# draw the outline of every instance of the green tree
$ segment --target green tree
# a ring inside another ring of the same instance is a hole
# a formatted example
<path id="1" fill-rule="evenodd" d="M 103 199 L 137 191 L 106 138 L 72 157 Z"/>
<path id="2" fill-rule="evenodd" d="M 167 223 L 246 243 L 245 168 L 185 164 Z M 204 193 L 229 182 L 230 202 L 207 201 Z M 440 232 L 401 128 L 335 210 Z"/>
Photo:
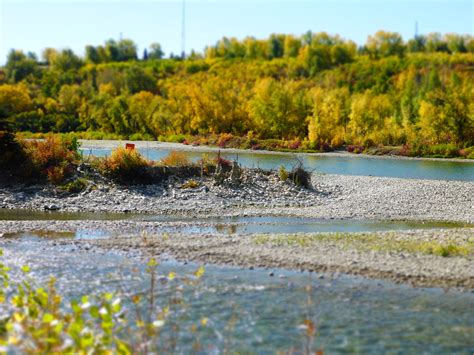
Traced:
<path id="1" fill-rule="evenodd" d="M 164 55 L 164 53 L 160 44 L 155 42 L 150 45 L 150 50 L 148 54 L 148 58 L 151 59 L 162 59 Z"/>
<path id="2" fill-rule="evenodd" d="M 382 57 L 386 57 L 396 55 L 401 57 L 404 54 L 405 48 L 402 37 L 398 33 L 382 31 L 377 31 L 373 36 L 369 36 L 366 45 L 366 47 L 372 57 L 377 58 Z"/>
<path id="3" fill-rule="evenodd" d="M 83 64 L 82 60 L 70 49 L 65 49 L 55 55 L 55 56 L 51 58 L 51 67 L 55 70 L 59 70 L 57 71 L 64 72 L 78 70 Z"/>
<path id="4" fill-rule="evenodd" d="M 21 51 L 12 49 L 9 53 L 7 57 L 7 61 L 5 66 L 7 70 L 7 77 L 11 82 L 16 83 L 28 78 L 29 77 L 34 75 L 37 70 L 37 64 L 36 60 L 32 58 L 27 56 Z"/>

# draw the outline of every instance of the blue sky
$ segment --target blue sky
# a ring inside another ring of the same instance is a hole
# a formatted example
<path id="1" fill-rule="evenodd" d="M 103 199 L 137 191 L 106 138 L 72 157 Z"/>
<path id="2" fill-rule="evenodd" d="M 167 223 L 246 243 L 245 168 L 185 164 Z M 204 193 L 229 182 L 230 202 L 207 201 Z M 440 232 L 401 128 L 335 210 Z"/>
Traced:
<path id="1" fill-rule="evenodd" d="M 420 33 L 439 32 L 473 33 L 474 13 L 472 0 L 401 0 L 397 1 L 353 0 L 282 0 L 278 1 L 262 0 L 186 0 L 186 48 L 188 53 L 191 48 L 201 51 L 206 45 L 213 44 L 223 36 L 242 38 L 248 35 L 263 39 L 272 33 L 290 33 L 299 35 L 307 31 L 337 33 L 360 44 L 366 42 L 367 36 L 381 29 L 400 32 L 406 40 L 413 36 L 417 20 Z M 140 53 L 152 42 L 159 42 L 167 54 L 181 52 L 181 14 L 182 0 L 144 0 L 134 1 L 104 0 L 100 1 L 84 0 L 27 0 L 0 0 L 0 63 L 4 63 L 8 51 L 13 48 L 40 53 L 44 47 L 69 48 L 82 55 L 86 44 L 98 45 L 110 38 L 132 38 L 138 45 Z"/>

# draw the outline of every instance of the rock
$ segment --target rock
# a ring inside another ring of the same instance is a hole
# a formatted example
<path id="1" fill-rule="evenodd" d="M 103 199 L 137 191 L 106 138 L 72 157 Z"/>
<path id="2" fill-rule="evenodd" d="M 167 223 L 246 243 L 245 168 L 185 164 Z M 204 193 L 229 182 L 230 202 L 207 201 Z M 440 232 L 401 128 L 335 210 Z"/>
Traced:
<path id="1" fill-rule="evenodd" d="M 59 206 L 55 204 L 44 205 L 44 210 L 51 211 L 56 211 L 60 210 L 60 206 Z"/>

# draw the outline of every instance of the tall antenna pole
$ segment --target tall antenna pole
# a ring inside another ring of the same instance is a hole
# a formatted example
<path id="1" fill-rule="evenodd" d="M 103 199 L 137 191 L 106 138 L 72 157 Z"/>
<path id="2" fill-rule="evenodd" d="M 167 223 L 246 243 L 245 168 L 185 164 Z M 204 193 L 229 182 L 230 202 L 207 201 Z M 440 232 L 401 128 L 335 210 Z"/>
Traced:
<path id="1" fill-rule="evenodd" d="M 182 34 L 181 32 L 182 39 L 181 37 L 182 43 L 182 54 L 181 52 L 182 59 L 185 59 L 185 0 L 183 0 L 182 3 Z"/>
<path id="2" fill-rule="evenodd" d="M 418 36 L 418 21 L 416 21 L 415 24 L 415 38 L 419 37 Z"/>

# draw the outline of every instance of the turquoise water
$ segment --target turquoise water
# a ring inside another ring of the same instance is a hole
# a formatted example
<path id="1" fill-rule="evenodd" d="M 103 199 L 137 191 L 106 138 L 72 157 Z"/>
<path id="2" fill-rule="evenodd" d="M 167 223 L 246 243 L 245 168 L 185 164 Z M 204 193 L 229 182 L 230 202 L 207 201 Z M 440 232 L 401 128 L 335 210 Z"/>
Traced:
<path id="1" fill-rule="evenodd" d="M 299 154 L 298 155 L 287 153 L 265 154 L 256 152 L 234 153 L 229 153 L 224 150 L 220 154 L 225 158 L 231 160 L 238 160 L 241 165 L 250 168 L 277 169 L 282 165 L 290 169 L 300 161 L 309 169 L 320 173 L 373 176 L 407 178 L 474 181 L 474 163 L 462 162 L 397 159 L 382 159 L 360 156 L 336 156 L 329 153 L 325 155 Z M 140 149 L 141 153 L 150 160 L 160 160 L 170 153 L 170 149 Z M 105 156 L 110 155 L 110 149 L 90 149 L 86 147 L 80 149 L 85 158 L 90 154 L 96 156 Z M 192 151 L 184 152 L 191 160 L 198 161 L 204 154 L 215 156 L 216 152 L 203 153 Z"/>
<path id="2" fill-rule="evenodd" d="M 390 353 L 471 354 L 474 350 L 474 293 L 434 288 L 412 288 L 408 286 L 350 276 L 293 272 L 282 270 L 272 270 L 275 276 L 271 277 L 268 270 L 245 270 L 236 268 L 206 266 L 206 272 L 197 285 L 184 287 L 185 311 L 173 313 L 171 318 L 180 324 L 177 353 L 190 353 L 196 339 L 201 345 L 202 353 L 219 353 L 225 350 L 234 353 L 274 353 L 278 351 L 302 353 L 307 345 L 310 351 L 321 350 L 327 353 Z M 73 246 L 58 247 L 44 241 L 33 241 L 27 238 L 0 246 L 6 251 L 2 260 L 20 276 L 19 265 L 31 264 L 33 278 L 45 283 L 51 273 L 57 276 L 59 290 L 68 298 L 77 298 L 86 293 L 96 294 L 122 289 L 125 293 L 145 291 L 149 288 L 149 277 L 144 273 L 145 262 L 117 254 L 79 251 Z M 195 271 L 199 265 L 191 264 L 184 265 L 171 261 L 162 261 L 157 269 L 163 276 L 174 270 L 178 276 L 174 283 L 160 284 L 156 300 L 162 304 L 172 296 L 183 277 Z M 306 337 L 302 324 L 307 318 L 316 325 L 316 335 L 311 340 Z M 187 329 L 205 317 L 209 319 L 207 328 L 191 335 Z M 164 327 L 162 344 L 167 344 L 169 328 Z M 124 305 L 131 308 L 126 297 L 122 297 Z"/>

